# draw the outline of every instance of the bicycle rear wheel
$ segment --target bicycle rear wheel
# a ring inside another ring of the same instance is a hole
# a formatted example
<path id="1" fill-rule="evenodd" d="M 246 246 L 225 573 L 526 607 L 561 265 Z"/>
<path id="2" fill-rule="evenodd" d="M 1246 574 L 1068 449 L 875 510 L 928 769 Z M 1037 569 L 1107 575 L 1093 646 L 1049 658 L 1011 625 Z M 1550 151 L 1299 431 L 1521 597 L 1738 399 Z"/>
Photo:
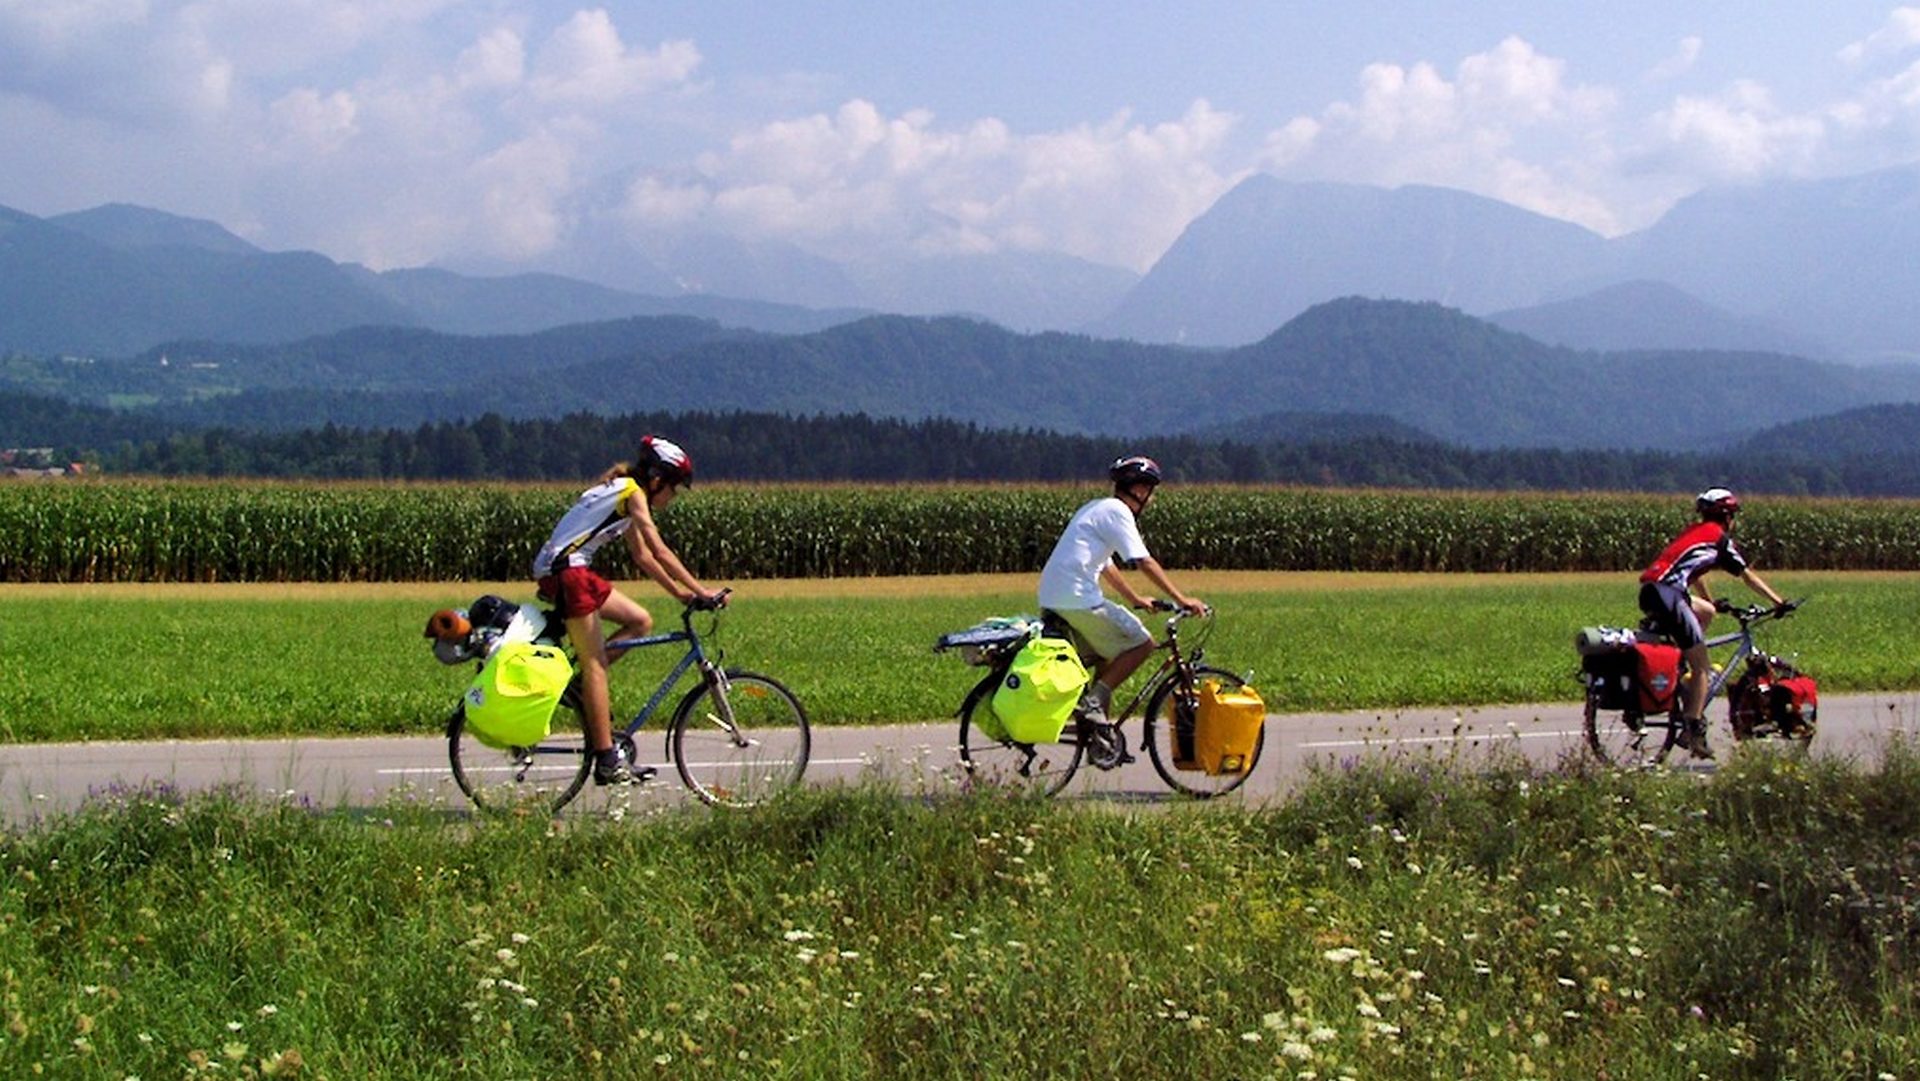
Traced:
<path id="1" fill-rule="evenodd" d="M 1583 730 L 1589 750 L 1603 763 L 1620 768 L 1642 768 L 1663 764 L 1676 743 L 1679 731 L 1678 714 L 1649 717 L 1636 710 L 1608 710 L 1600 707 L 1597 693 L 1589 688 L 1585 701 L 1583 717 Z"/>
<path id="2" fill-rule="evenodd" d="M 673 756 L 682 781 L 704 801 L 715 806 L 744 807 L 760 803 L 801 781 L 810 753 L 810 728 L 803 708 L 789 690 L 772 678 L 746 671 L 727 670 L 723 686 L 707 682 L 683 699 L 671 722 L 670 737 Z"/>
<path id="3" fill-rule="evenodd" d="M 1189 739 L 1194 719 L 1190 711 L 1180 706 L 1177 693 L 1178 680 L 1170 678 L 1154 694 L 1148 703 L 1143 723 L 1145 739 L 1153 765 L 1165 783 L 1177 791 L 1200 799 L 1211 798 L 1237 789 L 1251 777 L 1264 748 L 1264 725 L 1242 772 L 1210 774 L 1199 768 L 1178 768 L 1175 741 L 1184 737 Z M 1201 666 L 1194 669 L 1195 687 L 1204 680 L 1215 680 L 1227 691 L 1237 690 L 1246 684 L 1239 676 L 1218 668 Z"/>
<path id="4" fill-rule="evenodd" d="M 533 748 L 495 748 L 481 742 L 467 727 L 463 708 L 456 708 L 447 725 L 450 764 L 455 782 L 480 811 L 496 815 L 555 814 L 578 794 L 591 769 L 591 757 L 587 752 L 578 712 L 565 705 L 555 712 L 554 731 Z"/>
<path id="5" fill-rule="evenodd" d="M 997 669 L 983 678 L 969 693 L 960 710 L 959 749 L 961 785 L 970 791 L 996 791 L 1052 796 L 1068 785 L 1079 766 L 1084 753 L 1071 724 L 1058 743 L 1032 744 L 1016 742 L 1000 734 L 997 722 L 991 716 L 991 696 L 1003 673 Z"/>

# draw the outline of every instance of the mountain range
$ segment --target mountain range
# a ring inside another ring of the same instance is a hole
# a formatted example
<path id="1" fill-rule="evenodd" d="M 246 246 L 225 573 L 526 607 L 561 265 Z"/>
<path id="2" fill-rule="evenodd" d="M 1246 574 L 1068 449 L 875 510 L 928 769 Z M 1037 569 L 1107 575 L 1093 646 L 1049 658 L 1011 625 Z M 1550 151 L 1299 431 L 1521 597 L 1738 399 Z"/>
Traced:
<path id="1" fill-rule="evenodd" d="M 690 317 L 647 317 L 568 327 L 531 335 L 465 337 L 414 328 L 359 328 L 282 345 L 178 343 L 127 360 L 13 357 L 0 362 L 0 386 L 99 406 L 140 402 L 175 419 L 243 428 L 343 425 L 395 427 L 493 412 L 508 417 L 554 417 L 569 413 L 736 411 L 950 419 L 993 427 L 1121 436 L 1271 431 L 1271 413 L 1370 415 L 1376 436 L 1409 439 L 1425 436 L 1466 447 L 1628 447 L 1695 450 L 1729 445 L 1761 428 L 1874 404 L 1920 401 L 1920 366 L 1855 366 L 1764 352 L 1642 350 L 1604 353 L 1552 346 L 1436 303 L 1347 299 L 1316 305 L 1257 343 L 1232 349 L 1201 349 L 1057 333 L 1019 334 L 987 322 L 956 317 L 872 316 L 801 335 L 745 331 Z"/>
<path id="2" fill-rule="evenodd" d="M 717 237 L 620 238 L 556 252 L 536 267 L 423 267 L 378 272 L 311 253 L 262 251 L 217 224 L 121 204 L 44 218 L 0 207 L 0 351 L 123 357 L 178 339 L 277 344 L 362 325 L 406 326 L 457 334 L 523 334 L 570 323 L 661 315 L 693 315 L 742 329 L 801 335 L 877 313 L 972 316 L 1021 332 L 1062 331 L 1143 342 L 1231 348 L 1256 343 L 1314 305 L 1349 296 L 1436 302 L 1556 345 L 1593 350 L 1690 348 L 1785 353 L 1862 363 L 1920 359 L 1920 312 L 1908 300 L 1920 285 L 1920 165 L 1851 177 L 1773 182 L 1697 192 L 1641 232 L 1615 238 L 1464 191 L 1414 185 L 1393 189 L 1250 176 L 1195 219 L 1145 275 L 1056 255 L 1004 252 L 872 265 L 838 262 L 786 245 L 758 245 Z"/>

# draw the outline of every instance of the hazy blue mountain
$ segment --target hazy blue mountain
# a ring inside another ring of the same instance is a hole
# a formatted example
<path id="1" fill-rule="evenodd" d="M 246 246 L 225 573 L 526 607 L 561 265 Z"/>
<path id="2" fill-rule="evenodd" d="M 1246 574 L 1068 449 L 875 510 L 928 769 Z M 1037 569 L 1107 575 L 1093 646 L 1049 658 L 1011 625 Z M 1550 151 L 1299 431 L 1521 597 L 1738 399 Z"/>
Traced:
<path id="1" fill-rule="evenodd" d="M 1660 349 L 1714 349 L 1738 351 L 1780 352 L 1812 357 L 1828 356 L 1832 351 L 1803 336 L 1760 319 L 1734 315 L 1662 282 L 1639 280 L 1607 286 L 1589 294 L 1488 314 L 1487 321 L 1549 344 L 1601 351 Z"/>
<path id="2" fill-rule="evenodd" d="M 212 221 L 188 218 L 134 205 L 116 203 L 46 218 L 49 223 L 71 229 L 112 247 L 127 249 L 169 247 L 193 248 L 235 255 L 261 254 L 261 250 Z"/>
<path id="3" fill-rule="evenodd" d="M 1583 348 L 1702 347 L 1813 352 L 1858 360 L 1920 359 L 1920 258 L 1920 165 L 1851 177 L 1710 189 L 1684 199 L 1647 230 L 1611 241 L 1573 225 L 1462 192 L 1411 186 L 1391 190 L 1344 184 L 1287 183 L 1268 176 L 1250 177 L 1201 215 L 1114 310 L 1086 327 L 1095 334 L 1228 346 L 1257 340 L 1309 306 L 1348 295 L 1435 301 Z M 1609 291 L 1644 281 L 1665 283 L 1708 307 L 1701 311 L 1676 298 Z"/>
<path id="4" fill-rule="evenodd" d="M 1521 446 L 1716 450 L 1762 427 L 1876 403 L 1920 401 L 1920 367 L 1860 368 L 1771 353 L 1688 351 L 1591 352 L 1549 346 L 1438 304 L 1348 299 L 1315 306 L 1260 342 L 1236 349 L 1208 350 L 1052 333 L 1025 336 L 976 319 L 876 316 L 802 335 L 764 336 L 687 318 L 635 319 L 512 337 L 456 337 L 413 328 L 362 329 L 280 346 L 228 347 L 175 343 L 137 360 L 80 366 L 15 360 L 0 368 L 7 384 L 95 404 L 133 399 L 161 403 L 211 424 L 314 423 L 329 419 L 392 424 L 493 412 L 520 418 L 582 412 L 729 410 L 906 418 L 942 417 L 993 426 L 1115 436 L 1302 428 L 1301 414 L 1358 414 L 1385 439 L 1430 437 L 1468 447 Z M 325 403 L 302 402 L 302 393 L 334 396 Z"/>
<path id="5" fill-rule="evenodd" d="M 1920 370 L 1866 369 L 1773 354 L 1694 351 L 1592 353 L 1553 347 L 1435 304 L 1348 299 L 1315 306 L 1260 343 L 1223 353 L 1219 365 L 1186 396 L 1225 409 L 1234 401 L 1248 414 L 1279 407 L 1307 411 L 1380 413 L 1455 443 L 1478 447 L 1511 446 L 1705 448 L 1710 440 L 1780 422 L 1875 402 L 1920 400 Z"/>
<path id="6" fill-rule="evenodd" d="M 355 325 L 410 322 L 408 312 L 358 283 L 325 258 L 311 253 L 247 253 L 188 246 L 114 247 L 76 230 L 15 212 L 0 236 L 0 350 L 123 355 L 172 338 L 195 337 L 240 342 L 285 340 Z"/>
<path id="7" fill-rule="evenodd" d="M 1181 384 L 1184 374 L 1207 368 L 1214 358 L 1196 351 L 1050 333 L 1026 336 L 985 321 L 955 317 L 877 316 L 806 335 L 708 342 L 644 364 L 614 357 L 569 370 L 566 382 L 631 391 L 631 408 L 678 410 L 737 409 L 826 414 L 855 413 L 912 419 L 943 417 L 997 426 L 1032 427 L 1070 433 L 1112 433 L 1171 428 L 1142 416 L 1142 405 L 1169 397 L 1140 393 L 1140 386 Z"/>
<path id="8" fill-rule="evenodd" d="M 561 326 L 635 317 L 682 315 L 712 320 L 725 325 L 774 333 L 805 333 L 872 314 L 850 309 L 819 309 L 703 295 L 655 297 L 621 291 L 555 275 L 525 274 L 502 277 L 472 277 L 436 269 L 406 269 L 367 274 L 377 289 L 415 315 L 420 324 L 444 332 L 473 335 L 525 334 Z"/>
<path id="9" fill-rule="evenodd" d="M 1081 325 L 1109 311 L 1141 278 L 1135 272 L 1058 254 L 1034 252 L 1004 252 L 987 254 L 953 255 L 848 266 L 865 306 L 885 312 L 928 315 L 964 314 L 985 318 L 1017 331 L 1033 332 Z"/>
<path id="10" fill-rule="evenodd" d="M 118 204 L 44 219 L 0 206 L 0 351 L 128 357 L 172 340 L 216 341 L 241 345 L 294 341 L 362 326 L 422 326 L 459 334 L 523 334 L 573 324 L 646 316 L 685 315 L 772 333 L 802 333 L 871 314 L 848 308 L 819 309 L 707 294 L 643 295 L 551 275 L 526 274 L 495 278 L 471 277 L 431 268 L 375 272 L 306 252 L 263 252 L 211 222 Z"/>
<path id="11" fill-rule="evenodd" d="M 1873 405 L 1789 422 L 1751 435 L 1733 449 L 1744 454 L 1771 453 L 1796 453 L 1812 457 L 1874 459 L 1897 455 L 1920 455 L 1920 402 Z"/>
<path id="12" fill-rule="evenodd" d="M 1258 174 L 1240 183 L 1192 223 L 1113 312 L 1088 327 L 1095 334 L 1200 345 L 1237 345 L 1259 340 L 1313 304 L 1349 295 L 1435 301 L 1472 312 L 1531 305 L 1561 284 L 1591 274 L 1603 261 L 1605 240 L 1587 229 L 1454 189 L 1413 186 L 1392 189 L 1338 183 L 1293 183 Z"/>
<path id="13" fill-rule="evenodd" d="M 1804 478 L 1805 488 L 1815 491 L 1841 491 L 1860 496 L 1892 495 L 1911 496 L 1920 473 L 1920 403 L 1874 405 L 1796 421 L 1756 433 L 1731 449 L 1730 458 L 1780 475 L 1790 470 Z"/>
<path id="14" fill-rule="evenodd" d="M 1343 442 L 1361 439 L 1376 439 L 1407 443 L 1435 443 L 1437 438 L 1424 431 L 1379 413 L 1321 413 L 1285 410 L 1242 418 L 1231 422 L 1205 425 L 1191 430 L 1196 438 L 1255 444 L 1293 444 Z"/>
<path id="15" fill-rule="evenodd" d="M 1920 165 L 1850 177 L 1713 189 L 1685 198 L 1649 229 L 1617 241 L 1625 273 L 1664 281 L 1737 314 L 1761 316 L 1861 358 L 1920 358 L 1920 271 Z"/>

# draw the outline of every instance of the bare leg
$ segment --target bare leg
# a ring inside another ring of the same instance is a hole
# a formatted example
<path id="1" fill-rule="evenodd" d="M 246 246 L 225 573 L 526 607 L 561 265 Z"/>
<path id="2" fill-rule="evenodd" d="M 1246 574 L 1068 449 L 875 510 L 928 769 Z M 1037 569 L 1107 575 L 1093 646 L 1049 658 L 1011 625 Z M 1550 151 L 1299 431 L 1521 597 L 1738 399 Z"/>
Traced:
<path id="1" fill-rule="evenodd" d="M 1096 668 L 1095 679 L 1110 690 L 1116 688 L 1132 675 L 1153 651 L 1155 644 L 1149 641 L 1129 649 L 1103 662 Z"/>
<path id="2" fill-rule="evenodd" d="M 616 626 L 609 636 L 609 640 L 633 637 L 642 637 L 652 633 L 654 622 L 647 609 L 615 589 L 600 608 L 599 614 Z M 616 661 L 627 651 L 623 650 L 606 650 L 608 665 Z"/>
<path id="3" fill-rule="evenodd" d="M 607 675 L 608 660 L 598 611 L 566 620 L 568 634 L 574 645 L 581 683 L 583 730 L 589 750 L 597 753 L 613 747 Z"/>
<path id="4" fill-rule="evenodd" d="M 1702 717 L 1710 676 L 1710 659 L 1707 647 L 1703 643 L 1686 650 L 1684 656 L 1688 669 L 1688 675 L 1684 689 L 1683 706 L 1683 716 L 1695 719 Z"/>

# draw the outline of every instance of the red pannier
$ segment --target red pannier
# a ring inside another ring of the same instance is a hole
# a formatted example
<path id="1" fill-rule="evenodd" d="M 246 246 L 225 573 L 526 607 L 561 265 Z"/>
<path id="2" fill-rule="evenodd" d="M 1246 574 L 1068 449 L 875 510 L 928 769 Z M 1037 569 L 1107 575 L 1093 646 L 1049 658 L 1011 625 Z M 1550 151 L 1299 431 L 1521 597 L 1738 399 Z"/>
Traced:
<path id="1" fill-rule="evenodd" d="M 1653 643 L 1641 643 L 1635 646 L 1635 680 L 1637 688 L 1639 709 L 1647 715 L 1670 712 L 1680 682 L 1679 673 L 1682 651 L 1676 646 Z"/>
<path id="2" fill-rule="evenodd" d="M 1770 694 L 1773 716 L 1780 731 L 1789 734 L 1797 732 L 1803 727 L 1812 728 L 1817 722 L 1817 685 L 1812 676 L 1797 674 L 1774 682 Z"/>
<path id="3" fill-rule="evenodd" d="M 1817 724 L 1818 693 L 1816 681 L 1779 657 L 1757 654 L 1748 659 L 1746 673 L 1728 686 L 1731 724 L 1737 738 L 1743 739 L 1771 735 L 1810 738 Z"/>

